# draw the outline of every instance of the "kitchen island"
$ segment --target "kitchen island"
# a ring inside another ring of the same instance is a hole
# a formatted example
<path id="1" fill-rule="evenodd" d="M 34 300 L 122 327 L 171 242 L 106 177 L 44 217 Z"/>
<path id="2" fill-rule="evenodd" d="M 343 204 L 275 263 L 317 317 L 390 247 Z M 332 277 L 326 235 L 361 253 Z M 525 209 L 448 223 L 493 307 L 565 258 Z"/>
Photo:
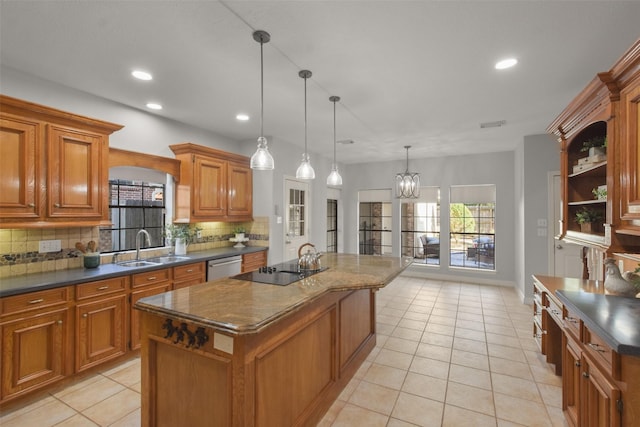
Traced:
<path id="1" fill-rule="evenodd" d="M 139 300 L 135 306 L 141 312 L 142 362 L 142 426 L 271 426 L 316 425 L 375 345 L 375 291 L 387 284 L 411 264 L 411 258 L 338 254 L 327 254 L 321 259 L 326 270 L 285 286 L 272 285 L 228 278 L 205 283 Z"/>

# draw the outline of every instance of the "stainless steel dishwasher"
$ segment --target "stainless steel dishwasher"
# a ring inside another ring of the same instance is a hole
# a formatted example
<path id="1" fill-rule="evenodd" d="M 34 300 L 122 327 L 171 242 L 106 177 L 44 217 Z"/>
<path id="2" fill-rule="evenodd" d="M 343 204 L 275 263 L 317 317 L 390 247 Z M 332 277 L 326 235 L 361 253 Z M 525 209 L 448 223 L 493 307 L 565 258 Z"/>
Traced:
<path id="1" fill-rule="evenodd" d="M 223 258 L 215 259 L 208 261 L 207 277 L 207 281 L 234 276 L 241 273 L 242 256 L 232 256 Z"/>

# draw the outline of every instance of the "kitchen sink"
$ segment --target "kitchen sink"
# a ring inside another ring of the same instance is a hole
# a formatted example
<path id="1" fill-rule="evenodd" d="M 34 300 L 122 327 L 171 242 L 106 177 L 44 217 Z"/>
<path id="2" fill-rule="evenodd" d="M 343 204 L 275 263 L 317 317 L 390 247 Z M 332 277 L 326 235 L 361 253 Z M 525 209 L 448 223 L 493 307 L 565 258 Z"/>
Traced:
<path id="1" fill-rule="evenodd" d="M 190 259 L 189 257 L 183 256 L 169 255 L 167 256 L 161 256 L 157 257 L 149 258 L 150 261 L 157 262 L 162 264 L 176 262 Z"/>
<path id="2" fill-rule="evenodd" d="M 127 261 L 119 262 L 118 265 L 125 267 L 134 267 L 153 266 L 160 265 L 163 263 L 159 262 L 155 262 L 146 260 L 130 260 L 132 261 Z"/>

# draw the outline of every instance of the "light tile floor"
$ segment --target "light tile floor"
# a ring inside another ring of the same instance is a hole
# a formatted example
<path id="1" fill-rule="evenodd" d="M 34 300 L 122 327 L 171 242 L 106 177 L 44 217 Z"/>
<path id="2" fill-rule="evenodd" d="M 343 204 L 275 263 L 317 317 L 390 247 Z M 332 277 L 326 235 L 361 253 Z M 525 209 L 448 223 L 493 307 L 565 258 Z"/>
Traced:
<path id="1" fill-rule="evenodd" d="M 567 426 L 561 408 L 561 380 L 544 361 L 532 337 L 532 308 L 521 303 L 512 288 L 439 281 L 400 276 L 377 294 L 377 345 L 320 423 L 319 427 L 360 426 L 374 427 L 429 426 L 511 427 L 516 426 Z M 85 379 L 25 406 L 0 415 L 1 427 L 96 426 L 140 426 L 140 362 L 137 358 Z"/>

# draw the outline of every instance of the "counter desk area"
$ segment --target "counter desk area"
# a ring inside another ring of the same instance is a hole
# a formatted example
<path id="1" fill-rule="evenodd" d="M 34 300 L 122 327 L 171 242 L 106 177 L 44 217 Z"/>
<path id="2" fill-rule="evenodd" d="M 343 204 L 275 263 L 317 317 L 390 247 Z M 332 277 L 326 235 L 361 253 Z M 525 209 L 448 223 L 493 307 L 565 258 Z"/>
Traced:
<path id="1" fill-rule="evenodd" d="M 376 344 L 375 292 L 390 282 L 412 263 L 410 258 L 340 254 L 327 254 L 321 260 L 325 270 L 284 286 L 227 278 L 141 299 L 134 306 L 141 314 L 142 366 L 142 426 L 273 426 L 316 425 Z"/>
<path id="2" fill-rule="evenodd" d="M 605 294 L 603 281 L 595 281 L 534 275 L 534 312 L 533 333 L 548 363 L 554 364 L 558 375 L 562 375 L 562 407 L 569 425 L 574 427 L 591 426 L 638 427 L 640 423 L 640 299 L 609 295 Z"/>

